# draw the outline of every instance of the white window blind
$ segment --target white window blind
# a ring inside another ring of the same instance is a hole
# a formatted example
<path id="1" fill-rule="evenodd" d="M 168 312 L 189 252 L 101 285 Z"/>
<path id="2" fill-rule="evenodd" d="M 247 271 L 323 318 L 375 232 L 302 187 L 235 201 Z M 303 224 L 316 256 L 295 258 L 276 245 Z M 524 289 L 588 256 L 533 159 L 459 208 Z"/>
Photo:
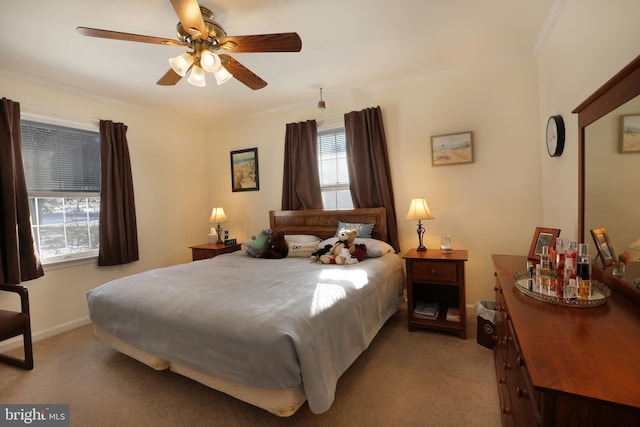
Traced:
<path id="1" fill-rule="evenodd" d="M 43 123 L 23 120 L 21 123 L 24 167 L 28 191 L 41 193 L 43 192 L 100 193 L 100 133 Z"/>
<path id="2" fill-rule="evenodd" d="M 28 193 L 31 217 L 36 245 L 43 264 L 96 256 L 98 252 L 99 237 L 100 187 L 101 172 L 100 167 L 100 136 L 98 132 L 33 121 L 21 120 L 23 164 Z"/>
<path id="3" fill-rule="evenodd" d="M 349 209 L 353 208 L 353 204 L 349 188 L 349 178 L 347 162 L 346 141 L 346 134 L 344 128 L 318 131 L 318 159 L 321 189 L 325 209 Z"/>

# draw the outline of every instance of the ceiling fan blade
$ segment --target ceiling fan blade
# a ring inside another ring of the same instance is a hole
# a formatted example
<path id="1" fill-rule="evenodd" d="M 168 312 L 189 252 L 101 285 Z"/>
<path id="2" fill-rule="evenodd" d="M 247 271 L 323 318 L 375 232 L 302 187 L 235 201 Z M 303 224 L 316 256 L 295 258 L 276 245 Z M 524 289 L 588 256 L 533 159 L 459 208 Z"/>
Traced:
<path id="1" fill-rule="evenodd" d="M 220 39 L 220 44 L 222 48 L 230 52 L 238 53 L 259 52 L 297 52 L 301 51 L 302 41 L 297 33 L 277 33 L 271 34 L 240 36 L 233 36 L 225 37 Z"/>
<path id="2" fill-rule="evenodd" d="M 177 15 L 184 30 L 196 38 L 206 39 L 208 35 L 208 32 L 204 22 L 200 8 L 198 4 L 197 0 L 171 0 L 171 3 Z"/>
<path id="3" fill-rule="evenodd" d="M 171 86 L 177 84 L 182 78 L 182 77 L 170 68 L 157 82 L 156 84 L 158 85 Z"/>
<path id="4" fill-rule="evenodd" d="M 106 30 L 83 27 L 76 27 L 77 31 L 81 34 L 87 36 L 136 42 L 167 45 L 172 46 L 185 46 L 187 45 L 177 40 L 128 33 Z"/>
<path id="5" fill-rule="evenodd" d="M 257 90 L 265 87 L 267 83 L 251 71 L 230 56 L 225 54 L 218 55 L 219 56 L 225 69 L 230 72 L 233 76 L 235 78 L 253 90 Z"/>

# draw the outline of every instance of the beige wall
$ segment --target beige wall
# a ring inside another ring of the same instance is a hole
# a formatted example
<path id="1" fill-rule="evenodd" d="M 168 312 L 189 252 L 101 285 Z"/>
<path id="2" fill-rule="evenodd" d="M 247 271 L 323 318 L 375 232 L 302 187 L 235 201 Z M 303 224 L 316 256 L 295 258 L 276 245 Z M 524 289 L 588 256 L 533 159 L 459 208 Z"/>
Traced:
<path id="1" fill-rule="evenodd" d="M 467 303 L 493 297 L 492 253 L 527 254 L 535 226 L 558 227 L 566 237 L 577 236 L 577 121 L 570 111 L 638 54 L 640 4 L 635 0 L 569 0 L 557 2 L 563 11 L 537 58 L 520 58 L 441 76 L 377 87 L 357 93 L 324 90 L 328 108 L 322 115 L 316 111 L 314 98 L 308 104 L 285 108 L 240 121 L 199 129 L 151 112 L 8 77 L 0 77 L 0 94 L 33 108 L 88 119 L 106 118 L 126 123 L 133 167 L 139 225 L 141 261 L 128 266 L 98 269 L 94 263 L 47 271 L 45 277 L 26 283 L 30 290 L 35 335 L 37 339 L 87 321 L 86 291 L 109 280 L 143 270 L 190 261 L 189 245 L 205 241 L 209 226 L 206 221 L 212 206 L 224 206 L 231 236 L 242 240 L 268 226 L 267 211 L 280 208 L 285 124 L 315 118 L 321 126 L 339 121 L 344 112 L 380 105 L 383 111 L 392 171 L 402 251 L 416 246 L 415 223 L 403 220 L 411 197 L 426 196 L 436 218 L 427 224 L 426 245 L 436 248 L 441 234 L 451 234 L 455 247 L 469 249 Z M 475 163 L 432 168 L 429 149 L 430 135 L 473 130 Z M 259 148 L 260 191 L 232 193 L 230 189 L 229 150 Z M 567 146 L 562 158 L 547 158 L 543 131 L 548 115 L 563 114 L 567 128 Z M 0 306 L 9 302 L 2 296 Z"/>
<path id="2" fill-rule="evenodd" d="M 124 122 L 128 127 L 127 135 L 132 166 L 138 223 L 140 261 L 125 266 L 98 268 L 95 262 L 58 269 L 45 268 L 45 277 L 24 283 L 29 287 L 33 329 L 36 340 L 89 321 L 85 292 L 114 278 L 153 268 L 189 261 L 191 256 L 188 246 L 200 242 L 208 227 L 208 202 L 207 161 L 202 155 L 206 150 L 203 130 L 173 121 L 169 118 L 129 106 L 57 90 L 53 88 L 6 77 L 0 77 L 0 95 L 21 103 L 22 111 L 54 116 L 72 122 L 96 122 L 101 118 Z M 11 306 L 14 302 L 5 295 L 0 295 L 0 306 Z"/>
<path id="3" fill-rule="evenodd" d="M 640 27 L 637 22 L 640 11 L 640 3 L 636 0 L 615 0 L 604 2 L 600 0 L 566 0 L 560 17 L 538 56 L 538 69 L 540 101 L 540 128 L 542 129 L 549 115 L 562 114 L 567 128 L 567 136 L 564 154 L 559 158 L 548 158 L 542 134 L 540 142 L 540 151 L 546 153 L 542 156 L 543 194 L 543 222 L 550 227 L 560 228 L 564 237 L 576 239 L 578 235 L 578 191 L 578 133 L 577 116 L 570 112 L 621 69 L 639 55 Z"/>
<path id="4" fill-rule="evenodd" d="M 493 298 L 493 280 L 492 253 L 527 253 L 535 227 L 539 225 L 542 214 L 540 186 L 540 161 L 536 72 L 535 58 L 530 57 L 459 72 L 453 75 L 401 83 L 350 96 L 332 97 L 330 91 L 326 91 L 327 110 L 321 114 L 315 108 L 316 99 L 309 99 L 308 105 L 270 113 L 252 119 L 217 126 L 208 132 L 210 163 L 222 155 L 228 164 L 229 150 L 259 147 L 260 192 L 230 193 L 229 166 L 211 169 L 211 180 L 218 186 L 211 189 L 210 204 L 224 206 L 230 221 L 228 226 L 233 237 L 244 239 L 268 226 L 268 209 L 280 209 L 281 197 L 285 124 L 314 118 L 319 120 L 319 125 L 338 122 L 345 112 L 380 105 L 383 113 L 393 180 L 401 248 L 403 252 L 417 245 L 416 223 L 404 220 L 412 197 L 425 196 L 436 219 L 426 223 L 425 245 L 438 248 L 441 234 L 451 234 L 454 247 L 469 249 L 467 302 L 471 304 L 479 299 Z M 474 132 L 474 163 L 435 167 L 431 166 L 430 135 L 469 130 Z"/>

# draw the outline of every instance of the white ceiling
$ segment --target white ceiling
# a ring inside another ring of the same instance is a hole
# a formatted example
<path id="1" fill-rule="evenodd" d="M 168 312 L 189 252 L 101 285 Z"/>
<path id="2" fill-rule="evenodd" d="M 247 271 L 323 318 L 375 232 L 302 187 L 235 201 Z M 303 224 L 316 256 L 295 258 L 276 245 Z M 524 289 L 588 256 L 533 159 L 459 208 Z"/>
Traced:
<path id="1" fill-rule="evenodd" d="M 212 10 L 229 36 L 286 32 L 297 32 L 302 40 L 302 51 L 298 53 L 236 53 L 233 57 L 269 83 L 264 89 L 253 91 L 234 79 L 219 87 L 210 76 L 206 88 L 193 87 L 184 79 L 175 86 L 159 86 L 154 83 L 168 70 L 168 58 L 182 53 L 184 48 L 86 37 L 78 34 L 74 28 L 82 26 L 175 39 L 175 27 L 178 21 L 169 0 L 0 0 L 0 73 L 41 82 L 68 90 L 156 110 L 161 109 L 171 115 L 211 122 L 292 106 L 316 104 L 322 86 L 326 102 L 375 86 L 388 84 L 394 81 L 444 74 L 533 54 L 554 21 L 559 0 L 397 0 L 389 2 L 378 0 L 200 0 L 200 4 Z"/>

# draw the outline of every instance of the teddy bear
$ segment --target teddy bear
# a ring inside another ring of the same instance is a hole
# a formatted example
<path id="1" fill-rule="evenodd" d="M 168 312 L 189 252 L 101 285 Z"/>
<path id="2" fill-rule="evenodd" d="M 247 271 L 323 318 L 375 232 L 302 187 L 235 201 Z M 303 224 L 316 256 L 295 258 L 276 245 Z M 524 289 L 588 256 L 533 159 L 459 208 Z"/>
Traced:
<path id="1" fill-rule="evenodd" d="M 285 258 L 288 254 L 289 249 L 288 244 L 285 239 L 285 235 L 284 232 L 278 231 L 274 231 L 271 233 L 271 237 L 268 243 L 263 249 L 262 257 L 269 259 L 278 259 Z"/>
<path id="2" fill-rule="evenodd" d="M 338 233 L 338 241 L 333 245 L 328 253 L 319 257 L 320 262 L 324 264 L 346 264 L 348 259 L 350 261 L 356 249 L 354 242 L 358 234 L 358 230 L 341 229 Z M 345 253 L 342 249 L 346 249 Z"/>

